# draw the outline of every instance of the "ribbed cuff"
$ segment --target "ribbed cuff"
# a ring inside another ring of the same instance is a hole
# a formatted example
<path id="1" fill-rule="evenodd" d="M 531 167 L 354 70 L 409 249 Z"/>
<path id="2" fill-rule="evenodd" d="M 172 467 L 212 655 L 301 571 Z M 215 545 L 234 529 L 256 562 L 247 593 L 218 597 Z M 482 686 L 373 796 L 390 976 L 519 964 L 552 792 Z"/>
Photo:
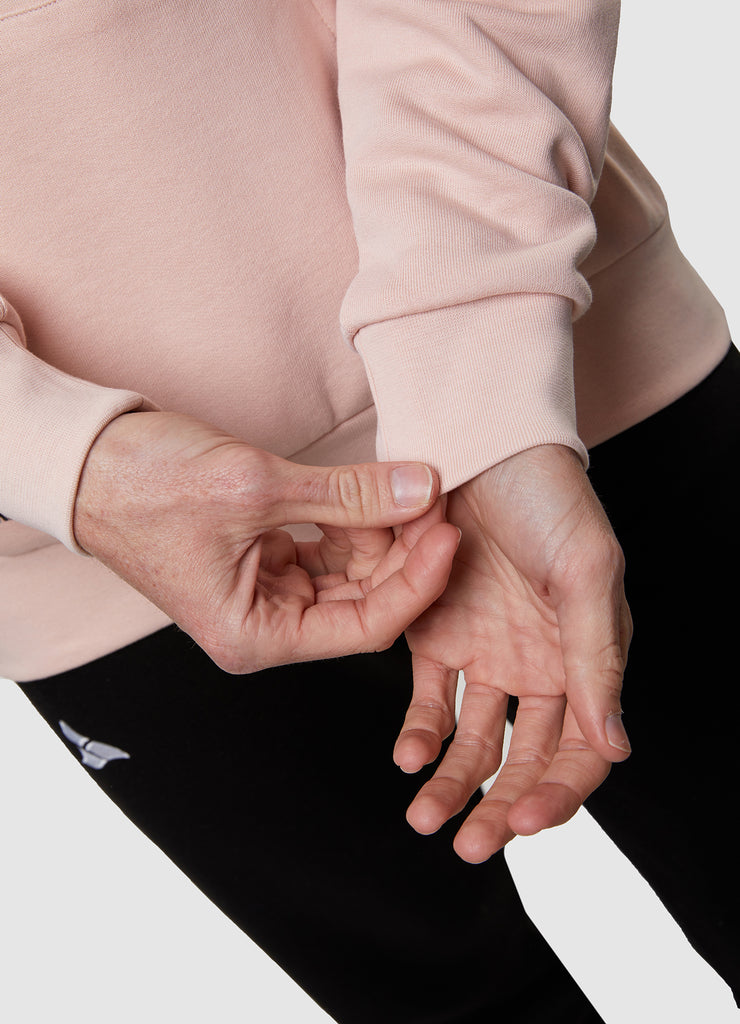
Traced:
<path id="1" fill-rule="evenodd" d="M 378 414 L 377 456 L 382 460 L 421 460 L 438 470 L 444 491 L 449 491 L 519 451 L 543 444 L 561 444 L 573 448 L 587 467 L 588 454 L 577 434 L 573 383 L 571 301 L 556 295 L 513 294 L 494 297 L 369 325 L 355 335 L 355 344 L 365 363 Z"/>
<path id="2" fill-rule="evenodd" d="M 74 505 L 81 472 L 88 453 L 97 436 L 111 420 L 124 413 L 156 408 L 141 395 L 130 391 L 106 388 L 70 376 L 43 362 L 24 348 L 14 326 L 0 323 L 0 410 L 0 511 L 3 515 L 52 535 L 73 551 L 84 553 L 76 542 L 73 531 Z"/>

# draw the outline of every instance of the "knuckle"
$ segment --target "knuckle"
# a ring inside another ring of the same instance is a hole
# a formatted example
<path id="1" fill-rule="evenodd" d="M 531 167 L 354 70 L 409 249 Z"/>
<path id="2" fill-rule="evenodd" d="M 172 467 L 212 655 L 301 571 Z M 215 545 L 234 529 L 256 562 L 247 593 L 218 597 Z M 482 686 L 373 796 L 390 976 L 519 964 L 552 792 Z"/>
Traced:
<path id="1" fill-rule="evenodd" d="M 599 649 L 589 653 L 569 657 L 565 665 L 566 677 L 588 680 L 598 679 L 599 690 L 606 691 L 617 706 L 621 692 L 625 666 L 625 661 L 618 639 L 614 639 Z"/>
<path id="2" fill-rule="evenodd" d="M 227 644 L 200 642 L 201 647 L 219 669 L 228 674 L 233 675 L 245 674 L 249 669 L 243 658 L 236 650 Z"/>
<path id="3" fill-rule="evenodd" d="M 558 771 L 560 778 L 559 785 L 564 786 L 573 793 L 580 805 L 609 775 L 612 765 L 589 748 L 563 741 L 557 756 Z"/>
<path id="4" fill-rule="evenodd" d="M 274 501 L 274 495 L 275 469 L 273 457 L 268 453 L 258 449 L 253 449 L 250 454 L 249 464 L 241 480 L 240 498 L 249 510 L 257 514 L 264 514 L 272 508 Z"/>
<path id="5" fill-rule="evenodd" d="M 443 702 L 435 699 L 427 697 L 416 699 L 412 702 L 411 709 L 420 713 L 444 719 L 449 719 L 455 715 L 449 706 Z"/>
<path id="6" fill-rule="evenodd" d="M 625 662 L 619 642 L 615 639 L 603 648 L 596 660 L 596 667 L 602 680 L 602 684 L 606 687 L 610 694 L 618 697 L 621 692 L 625 666 Z"/>
<path id="7" fill-rule="evenodd" d="M 351 512 L 374 512 L 377 508 L 377 501 L 372 487 L 368 486 L 368 482 L 360 470 L 353 466 L 345 466 L 335 468 L 332 482 L 339 501 L 342 507 Z"/>
<path id="8" fill-rule="evenodd" d="M 623 551 L 613 532 L 609 529 L 602 531 L 597 541 L 593 546 L 593 553 L 599 566 L 609 571 L 615 576 L 620 576 L 624 574 L 625 562 Z"/>
<path id="9" fill-rule="evenodd" d="M 454 727 L 455 721 L 454 711 L 440 702 L 426 699 L 428 700 L 414 700 L 409 709 L 408 716 L 414 728 L 430 728 L 447 737 Z"/>
<path id="10" fill-rule="evenodd" d="M 189 631 L 192 638 L 218 668 L 230 675 L 244 675 L 256 671 L 261 667 L 253 656 L 253 652 L 246 650 L 244 645 L 232 631 L 221 622 L 202 623 L 198 629 Z"/>
<path id="11" fill-rule="evenodd" d="M 248 515 L 252 521 L 259 523 L 268 518 L 275 506 L 278 478 L 278 462 L 270 453 L 240 445 L 237 452 L 232 448 L 223 450 L 219 465 L 208 467 L 207 472 L 198 479 L 198 486 L 202 488 L 215 509 L 230 514 Z"/>
<path id="12" fill-rule="evenodd" d="M 594 750 L 583 736 L 572 736 L 566 737 L 564 736 L 560 739 L 557 756 L 559 762 L 563 761 L 566 755 L 572 755 L 576 756 L 581 755 L 591 756 Z"/>
<path id="13" fill-rule="evenodd" d="M 625 601 L 622 624 L 622 628 L 627 647 L 630 643 L 634 634 L 634 624 L 630 608 Z"/>
<path id="14" fill-rule="evenodd" d="M 510 753 L 506 760 L 507 767 L 517 767 L 527 769 L 535 769 L 542 773 L 548 768 L 553 759 L 534 747 L 526 747 L 517 750 L 516 753 Z"/>
<path id="15" fill-rule="evenodd" d="M 247 674 L 250 669 L 240 658 L 230 653 L 218 654 L 210 656 L 217 667 L 227 674 L 232 675 L 238 675 Z"/>
<path id="16" fill-rule="evenodd" d="M 223 647 L 219 650 L 206 652 L 221 670 L 230 675 L 250 675 L 274 666 L 275 662 L 268 658 L 260 657 L 254 654 L 245 652 L 236 647 L 232 648 Z"/>
<path id="17" fill-rule="evenodd" d="M 504 797 L 490 790 L 490 797 L 488 794 L 475 810 L 475 820 L 488 825 L 508 829 L 507 822 L 509 812 L 514 801 L 511 797 Z"/>
<path id="18" fill-rule="evenodd" d="M 626 566 L 624 553 L 621 546 L 614 535 L 610 533 L 603 541 L 603 548 L 601 556 L 601 564 L 608 573 L 612 580 L 621 582 L 623 580 Z"/>
<path id="19" fill-rule="evenodd" d="M 500 745 L 477 731 L 470 729 L 462 731 L 458 730 L 455 735 L 454 743 L 460 749 L 466 749 L 475 755 L 482 755 L 488 760 L 498 760 L 500 757 Z"/>
<path id="20" fill-rule="evenodd" d="M 474 784 L 457 776 L 438 772 L 424 787 L 424 795 L 437 800 L 446 805 L 458 806 L 466 798 Z"/>
<path id="21" fill-rule="evenodd" d="M 621 547 L 608 523 L 594 523 L 585 531 L 579 532 L 577 544 L 572 542 L 559 547 L 551 567 L 553 582 L 562 585 L 570 586 L 575 585 L 582 586 L 585 581 L 597 579 L 622 582 L 625 570 L 625 558 Z"/>

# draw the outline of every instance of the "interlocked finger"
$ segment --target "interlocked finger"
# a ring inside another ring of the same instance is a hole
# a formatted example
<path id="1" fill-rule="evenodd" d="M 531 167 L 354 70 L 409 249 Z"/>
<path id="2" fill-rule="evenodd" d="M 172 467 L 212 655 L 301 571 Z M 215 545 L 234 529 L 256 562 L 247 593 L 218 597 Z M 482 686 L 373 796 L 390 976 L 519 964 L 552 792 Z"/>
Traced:
<path id="1" fill-rule="evenodd" d="M 394 540 L 390 541 L 391 532 L 387 530 L 388 538 L 388 545 L 384 553 L 371 570 L 367 564 L 368 576 L 348 579 L 345 574 L 343 578 L 336 573 L 326 577 L 316 577 L 314 583 L 318 603 L 343 600 L 360 600 L 372 590 L 385 582 L 395 573 L 402 570 L 412 549 L 431 527 L 443 521 L 444 502 L 438 501 L 430 511 L 414 522 L 405 525 Z M 349 567 L 354 573 L 361 563 L 349 563 Z M 354 534 L 363 531 L 345 531 Z M 379 548 L 374 547 L 375 552 L 379 554 Z"/>
<path id="2" fill-rule="evenodd" d="M 298 541 L 295 546 L 299 564 L 312 578 L 341 573 L 344 580 L 369 576 L 373 569 L 387 553 L 394 541 L 393 531 L 387 528 L 346 529 L 329 525 L 320 525 L 323 535 L 319 541 Z"/>
<path id="3" fill-rule="evenodd" d="M 260 535 L 261 551 L 260 562 L 264 572 L 279 575 L 287 566 L 296 562 L 294 540 L 287 531 L 277 529 L 268 531 Z"/>
<path id="4" fill-rule="evenodd" d="M 318 600 L 355 599 L 361 593 L 357 585 L 359 581 L 347 581 L 346 573 L 340 572 L 317 575 L 312 578 L 314 589 Z M 299 554 L 299 563 L 305 567 Z"/>
<path id="5" fill-rule="evenodd" d="M 459 539 L 456 529 L 448 524 L 438 524 L 427 532 L 412 550 L 401 568 L 377 586 L 365 592 L 367 581 L 354 581 L 346 586 L 359 587 L 361 592 L 355 599 L 319 601 L 301 612 L 301 621 L 295 625 L 293 644 L 305 660 L 329 657 L 339 657 L 362 650 L 384 649 L 442 593 L 448 580 L 452 558 Z"/>

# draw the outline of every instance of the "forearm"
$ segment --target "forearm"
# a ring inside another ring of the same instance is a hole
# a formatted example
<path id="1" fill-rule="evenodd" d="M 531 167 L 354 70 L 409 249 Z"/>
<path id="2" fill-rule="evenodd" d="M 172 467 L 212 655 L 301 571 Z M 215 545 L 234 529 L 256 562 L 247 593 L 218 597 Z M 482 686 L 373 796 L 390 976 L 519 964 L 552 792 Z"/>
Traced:
<path id="1" fill-rule="evenodd" d="M 338 0 L 339 89 L 349 197 L 359 249 L 359 269 L 342 305 L 342 327 L 365 361 L 379 415 L 378 457 L 424 457 L 439 469 L 446 490 L 519 450 L 544 443 L 568 444 L 587 460 L 576 433 L 572 377 L 572 318 L 587 309 L 591 294 L 577 267 L 595 241 L 595 229 L 590 209 L 606 146 L 619 7 L 613 0 L 585 3 L 502 4 L 372 0 Z"/>
<path id="2" fill-rule="evenodd" d="M 0 511 L 7 517 L 49 533 L 74 550 L 79 550 L 73 533 L 72 522 L 78 482 L 88 451 L 103 427 L 122 413 L 151 406 L 143 396 L 132 391 L 106 388 L 70 376 L 45 363 L 26 349 L 20 319 L 8 304 L 0 301 L 0 406 L 3 412 L 0 422 Z"/>

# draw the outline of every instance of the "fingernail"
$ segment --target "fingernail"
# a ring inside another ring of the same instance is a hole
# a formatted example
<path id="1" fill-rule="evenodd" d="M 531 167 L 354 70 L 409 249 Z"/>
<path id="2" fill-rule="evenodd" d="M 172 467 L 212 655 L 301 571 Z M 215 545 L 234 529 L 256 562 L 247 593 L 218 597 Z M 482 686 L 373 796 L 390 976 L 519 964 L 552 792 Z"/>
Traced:
<path id="1" fill-rule="evenodd" d="M 391 485 L 395 502 L 400 506 L 406 508 L 422 507 L 427 505 L 431 497 L 433 486 L 433 478 L 430 469 L 422 464 L 412 464 L 394 469 L 391 476 Z"/>
<path id="2" fill-rule="evenodd" d="M 610 745 L 626 753 L 631 753 L 631 747 L 626 732 L 622 723 L 622 716 L 621 712 L 616 712 L 607 716 L 606 723 L 606 733 Z"/>

